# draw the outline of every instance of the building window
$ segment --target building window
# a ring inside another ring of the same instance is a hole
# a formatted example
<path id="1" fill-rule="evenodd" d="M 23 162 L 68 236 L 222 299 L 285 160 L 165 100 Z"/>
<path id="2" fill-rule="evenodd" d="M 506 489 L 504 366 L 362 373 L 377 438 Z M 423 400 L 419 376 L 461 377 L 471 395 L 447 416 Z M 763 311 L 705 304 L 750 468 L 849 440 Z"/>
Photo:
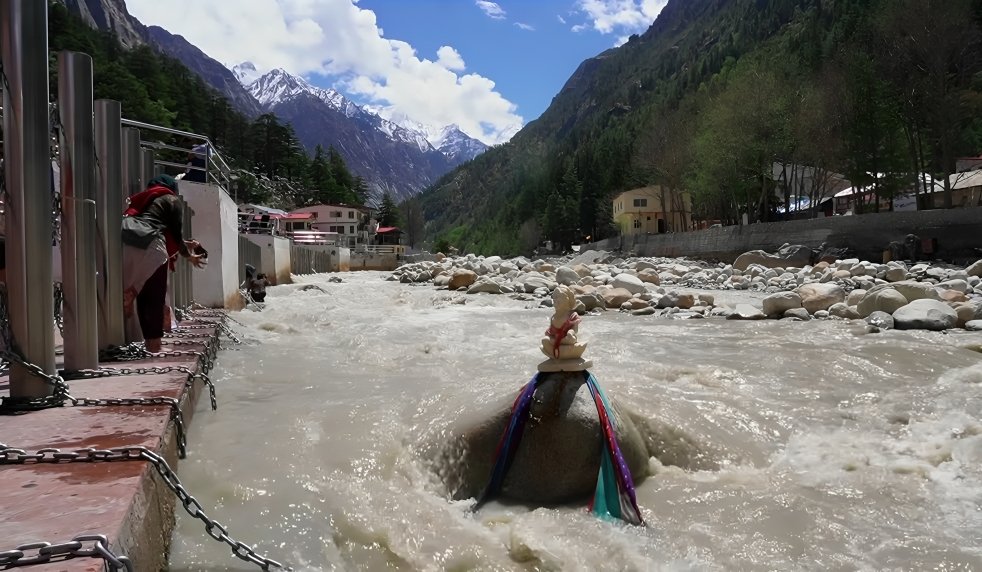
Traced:
<path id="1" fill-rule="evenodd" d="M 349 226 L 349 234 L 355 234 L 355 227 L 353 226 Z"/>
<path id="2" fill-rule="evenodd" d="M 636 207 L 647 207 L 647 199 L 643 198 L 640 199 L 636 198 L 633 202 L 633 206 Z"/>
<path id="3" fill-rule="evenodd" d="M 641 223 L 640 219 L 636 219 L 632 222 L 634 222 L 634 228 L 637 229 L 641 228 Z"/>
<path id="4" fill-rule="evenodd" d="M 332 211 L 329 215 L 333 218 L 341 218 L 343 215 L 344 214 L 340 211 Z"/>
<path id="5" fill-rule="evenodd" d="M 355 212 L 353 211 L 348 211 L 348 218 L 350 219 L 354 219 L 355 217 Z"/>
<path id="6" fill-rule="evenodd" d="M 343 234 L 344 232 L 344 227 L 342 226 L 330 226 L 329 228 L 329 232 Z"/>

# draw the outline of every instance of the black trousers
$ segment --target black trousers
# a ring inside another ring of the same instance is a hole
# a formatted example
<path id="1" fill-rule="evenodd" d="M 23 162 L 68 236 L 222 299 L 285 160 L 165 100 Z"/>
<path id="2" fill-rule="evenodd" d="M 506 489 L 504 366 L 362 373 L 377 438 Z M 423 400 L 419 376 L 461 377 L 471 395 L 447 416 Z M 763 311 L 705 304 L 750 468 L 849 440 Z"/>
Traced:
<path id="1" fill-rule="evenodd" d="M 155 273 L 147 280 L 138 295 L 136 301 L 136 308 L 140 323 L 143 336 L 145 340 L 152 339 L 159 339 L 163 337 L 164 308 L 166 299 L 168 264 L 166 263 L 159 267 Z"/>

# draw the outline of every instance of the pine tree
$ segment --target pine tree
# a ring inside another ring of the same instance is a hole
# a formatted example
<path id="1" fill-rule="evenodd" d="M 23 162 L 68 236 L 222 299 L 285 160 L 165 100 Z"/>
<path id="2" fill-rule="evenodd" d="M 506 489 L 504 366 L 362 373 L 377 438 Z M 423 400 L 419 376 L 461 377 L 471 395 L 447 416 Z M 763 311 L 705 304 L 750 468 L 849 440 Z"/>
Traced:
<path id="1" fill-rule="evenodd" d="M 378 215 L 379 225 L 383 227 L 392 227 L 399 226 L 400 222 L 400 216 L 399 209 L 389 193 L 385 192 L 383 195 L 378 210 Z"/>

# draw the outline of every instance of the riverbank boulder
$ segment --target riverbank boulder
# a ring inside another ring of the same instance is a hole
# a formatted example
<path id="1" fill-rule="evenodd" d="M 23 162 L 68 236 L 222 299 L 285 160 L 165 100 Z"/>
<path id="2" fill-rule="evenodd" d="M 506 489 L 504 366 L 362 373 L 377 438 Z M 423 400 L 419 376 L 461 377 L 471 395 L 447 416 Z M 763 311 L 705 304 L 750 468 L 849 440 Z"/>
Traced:
<path id="1" fill-rule="evenodd" d="M 936 331 L 946 330 L 955 327 L 958 320 L 955 310 L 943 302 L 936 300 L 918 299 L 900 308 L 893 313 L 894 324 L 897 329 L 922 329 Z"/>

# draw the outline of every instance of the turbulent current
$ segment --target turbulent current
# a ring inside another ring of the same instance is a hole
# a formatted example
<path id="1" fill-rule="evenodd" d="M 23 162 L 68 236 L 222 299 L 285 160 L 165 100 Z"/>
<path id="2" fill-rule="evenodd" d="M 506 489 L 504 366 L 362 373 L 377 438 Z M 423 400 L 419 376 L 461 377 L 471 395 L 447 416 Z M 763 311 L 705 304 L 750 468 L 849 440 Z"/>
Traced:
<path id="1" fill-rule="evenodd" d="M 595 375 L 609 395 L 641 416 L 678 431 L 677 448 L 698 447 L 710 458 L 705 466 L 684 468 L 650 460 L 650 475 L 637 489 L 646 528 L 607 523 L 590 515 L 583 504 L 543 508 L 492 503 L 474 515 L 469 501 L 452 501 L 441 476 L 453 469 L 434 461 L 428 452 L 460 428 L 508 405 L 542 359 L 537 347 L 551 311 L 503 296 L 470 295 L 384 281 L 384 273 L 341 273 L 344 283 L 328 283 L 326 274 L 302 279 L 323 289 L 300 290 L 303 283 L 271 288 L 266 311 L 234 313 L 244 344 L 222 352 L 214 374 L 220 409 L 212 413 L 202 399 L 189 434 L 189 456 L 180 465 L 180 478 L 210 516 L 228 526 L 230 536 L 300 570 L 982 570 L 982 353 L 982 334 L 887 331 L 871 335 L 858 323 L 652 319 L 614 312 L 585 316 L 580 328 Z M 181 512 L 171 546 L 171 571 L 255 570 L 206 535 L 201 524 Z"/>

